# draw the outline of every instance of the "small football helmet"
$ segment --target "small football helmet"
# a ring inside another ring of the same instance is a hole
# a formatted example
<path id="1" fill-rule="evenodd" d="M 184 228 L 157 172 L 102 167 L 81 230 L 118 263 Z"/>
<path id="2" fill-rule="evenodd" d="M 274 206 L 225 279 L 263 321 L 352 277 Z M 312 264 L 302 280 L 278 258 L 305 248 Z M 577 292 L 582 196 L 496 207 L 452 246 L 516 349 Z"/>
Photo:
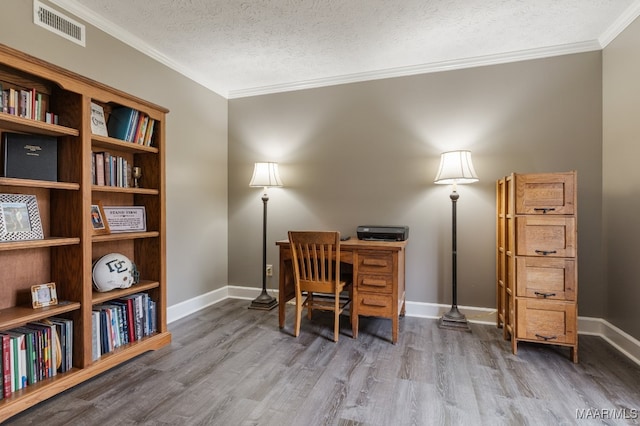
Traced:
<path id="1" fill-rule="evenodd" d="M 110 253 L 101 257 L 94 261 L 92 273 L 93 283 L 94 288 L 100 292 L 106 292 L 118 288 L 127 288 L 134 284 L 138 283 L 139 279 L 139 274 L 136 266 L 129 258 L 122 254 L 118 253 Z"/>

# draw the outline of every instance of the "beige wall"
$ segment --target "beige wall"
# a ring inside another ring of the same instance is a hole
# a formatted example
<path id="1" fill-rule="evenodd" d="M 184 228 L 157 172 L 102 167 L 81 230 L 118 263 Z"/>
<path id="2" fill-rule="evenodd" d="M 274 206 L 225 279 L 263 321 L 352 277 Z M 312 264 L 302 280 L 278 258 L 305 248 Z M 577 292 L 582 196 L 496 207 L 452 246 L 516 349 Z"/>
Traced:
<path id="1" fill-rule="evenodd" d="M 604 242 L 606 248 L 607 262 L 605 273 L 608 285 L 607 312 L 607 320 L 640 340 L 640 277 L 638 258 L 640 251 L 640 170 L 636 163 L 640 154 L 640 21 L 636 21 L 603 50 L 603 172 Z"/>
<path id="2" fill-rule="evenodd" d="M 0 16 L 0 42 L 98 81 L 166 107 L 170 110 L 167 120 L 167 242 L 168 304 L 172 305 L 224 286 L 227 280 L 227 100 L 210 91 L 91 26 L 87 26 L 87 46 L 84 48 L 32 24 L 32 2 L 25 0 L 3 0 Z"/>
<path id="3" fill-rule="evenodd" d="M 259 189 L 248 188 L 253 161 L 278 160 L 286 187 L 272 190 L 269 205 L 268 262 L 277 266 L 277 251 L 273 241 L 285 238 L 287 230 L 297 228 L 335 229 L 354 236 L 357 224 L 402 224 L 411 227 L 406 266 L 407 300 L 415 302 L 451 303 L 451 216 L 450 187 L 432 184 L 442 150 L 471 149 L 480 183 L 459 187 L 458 216 L 458 304 L 495 308 L 495 180 L 511 172 L 527 173 L 578 170 L 580 315 L 600 317 L 604 312 L 603 300 L 606 293 L 601 248 L 601 137 L 602 133 L 601 52 L 593 52 L 546 59 L 245 98 L 229 100 L 229 284 L 260 286 L 262 208 Z M 278 288 L 276 279 L 268 285 Z"/>

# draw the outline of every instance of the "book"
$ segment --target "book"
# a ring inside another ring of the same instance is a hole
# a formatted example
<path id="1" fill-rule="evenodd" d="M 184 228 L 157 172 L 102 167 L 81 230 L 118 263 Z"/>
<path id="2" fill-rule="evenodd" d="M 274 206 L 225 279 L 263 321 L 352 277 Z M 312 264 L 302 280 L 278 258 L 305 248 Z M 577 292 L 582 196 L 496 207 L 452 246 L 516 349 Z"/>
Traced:
<path id="1" fill-rule="evenodd" d="M 94 361 L 98 360 L 101 356 L 101 347 L 100 342 L 101 344 L 100 327 L 100 312 L 96 310 L 92 310 L 92 360 Z"/>
<path id="2" fill-rule="evenodd" d="M 103 108 L 101 105 L 91 102 L 91 129 L 93 134 L 103 136 L 108 136 L 108 132 Z"/>
<path id="3" fill-rule="evenodd" d="M 147 146 L 151 146 L 152 144 L 152 139 L 154 131 L 155 121 L 155 119 L 150 119 L 150 121 L 147 126 L 146 134 L 144 140 L 144 145 Z"/>
<path id="4" fill-rule="evenodd" d="M 13 371 L 14 375 L 12 376 L 15 386 L 15 390 L 23 389 L 27 384 L 27 374 L 26 349 L 25 336 L 23 333 L 13 330 L 8 330 L 7 332 L 11 337 L 13 348 Z"/>
<path id="5" fill-rule="evenodd" d="M 127 107 L 119 107 L 112 110 L 107 122 L 108 136 L 126 141 L 132 125 L 132 120 L 136 112 L 134 109 Z"/>
<path id="6" fill-rule="evenodd" d="M 58 372 L 65 372 L 71 370 L 73 366 L 73 321 L 65 318 L 51 317 L 48 320 L 56 325 L 56 329 L 59 331 L 61 355 L 62 361 Z"/>
<path id="7" fill-rule="evenodd" d="M 24 334 L 25 338 L 26 354 L 26 361 L 27 383 L 28 385 L 32 385 L 40 380 L 38 373 L 39 373 L 39 365 L 37 346 L 39 342 L 38 341 L 37 330 L 31 329 L 27 327 L 18 327 L 13 330 Z"/>
<path id="8" fill-rule="evenodd" d="M 104 186 L 106 184 L 105 173 L 104 152 L 98 152 L 94 153 L 95 161 L 95 165 L 96 185 Z"/>
<path id="9" fill-rule="evenodd" d="M 2 392 L 5 398 L 10 397 L 12 392 L 11 389 L 11 368 L 12 370 L 11 361 L 11 345 L 10 336 L 3 332 L 0 335 L 0 339 L 1 343 L 0 347 L 2 354 L 2 379 L 3 385 Z"/>
<path id="10" fill-rule="evenodd" d="M 2 173 L 4 177 L 8 177 L 52 181 L 57 181 L 57 138 L 52 136 L 3 132 L 2 137 Z"/>

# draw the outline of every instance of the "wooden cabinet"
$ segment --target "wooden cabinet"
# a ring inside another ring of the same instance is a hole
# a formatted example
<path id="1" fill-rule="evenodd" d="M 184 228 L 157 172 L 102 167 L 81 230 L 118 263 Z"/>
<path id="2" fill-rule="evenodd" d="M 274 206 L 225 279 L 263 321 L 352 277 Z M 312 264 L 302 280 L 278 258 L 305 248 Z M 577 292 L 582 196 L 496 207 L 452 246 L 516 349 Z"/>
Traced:
<path id="1" fill-rule="evenodd" d="M 54 316 L 73 320 L 73 369 L 30 385 L 0 401 L 0 422 L 31 406 L 149 350 L 160 348 L 172 340 L 166 324 L 165 215 L 165 116 L 168 110 L 4 46 L 0 44 L 0 84 L 5 88 L 22 88 L 36 91 L 45 98 L 47 108 L 57 115 L 57 125 L 0 111 L 0 132 L 56 136 L 58 153 L 58 181 L 48 181 L 0 177 L 0 193 L 36 195 L 45 239 L 0 243 L 0 332 Z M 156 331 L 148 336 L 122 346 L 94 360 L 92 356 L 92 310 L 98 304 L 141 292 L 146 293 L 156 306 Z M 156 120 L 154 140 L 149 147 L 91 133 L 91 117 L 90 106 L 92 102 L 101 105 L 107 115 L 115 107 L 126 106 L 140 111 Z M 129 288 L 100 293 L 92 290 L 92 261 L 109 252 L 118 252 L 127 256 L 138 266 L 141 282 Z M 109 151 L 144 169 L 141 188 L 96 186 L 92 179 L 92 152 Z M 146 213 L 146 231 L 94 235 L 90 214 L 91 206 L 99 201 L 106 206 L 144 206 Z M 30 286 L 55 281 L 60 304 L 36 309 L 31 308 Z"/>
<path id="2" fill-rule="evenodd" d="M 569 346 L 571 361 L 578 362 L 577 309 L 577 180 L 576 171 L 561 173 L 527 174 L 513 174 L 497 181 L 496 186 L 497 229 L 496 274 L 497 326 L 503 328 L 504 339 L 511 339 L 513 354 L 517 353 L 518 341 L 524 341 Z"/>

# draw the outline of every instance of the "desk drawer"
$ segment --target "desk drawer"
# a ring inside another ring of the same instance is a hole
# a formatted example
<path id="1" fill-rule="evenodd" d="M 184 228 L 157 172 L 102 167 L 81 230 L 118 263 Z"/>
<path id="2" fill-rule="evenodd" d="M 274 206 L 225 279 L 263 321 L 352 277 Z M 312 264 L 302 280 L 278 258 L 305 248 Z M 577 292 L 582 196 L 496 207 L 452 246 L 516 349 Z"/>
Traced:
<path id="1" fill-rule="evenodd" d="M 358 272 L 364 272 L 383 273 L 390 274 L 393 272 L 393 257 L 392 253 L 363 252 L 358 254 Z"/>
<path id="2" fill-rule="evenodd" d="M 393 285 L 393 276 L 384 274 L 383 275 L 369 274 L 359 274 L 357 280 L 358 291 L 365 291 L 375 293 L 383 293 L 388 294 L 392 293 Z"/>
<path id="3" fill-rule="evenodd" d="M 547 300 L 523 299 L 517 299 L 516 314 L 518 319 L 517 326 L 517 338 L 530 340 L 545 343 L 568 344 L 575 344 L 577 340 L 576 307 L 575 303 Z"/>
<path id="4" fill-rule="evenodd" d="M 391 317 L 393 313 L 393 298 L 389 296 L 371 293 L 361 293 L 359 291 L 356 297 L 357 309 L 357 315 L 387 317 Z"/>

